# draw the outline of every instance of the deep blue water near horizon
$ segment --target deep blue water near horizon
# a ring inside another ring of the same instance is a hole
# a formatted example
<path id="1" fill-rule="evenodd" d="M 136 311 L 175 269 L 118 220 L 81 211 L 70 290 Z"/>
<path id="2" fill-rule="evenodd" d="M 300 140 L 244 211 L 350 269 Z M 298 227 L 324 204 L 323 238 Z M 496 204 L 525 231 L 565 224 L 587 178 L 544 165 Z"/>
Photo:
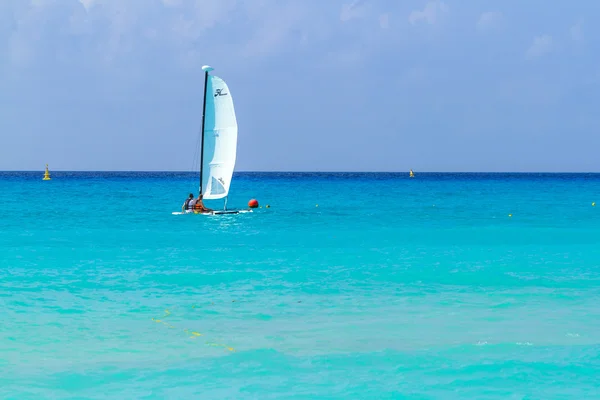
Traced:
<path id="1" fill-rule="evenodd" d="M 251 197 L 268 207 L 247 214 L 224 216 L 174 215 L 189 192 L 197 192 L 197 177 L 191 173 L 52 172 L 52 181 L 43 182 L 41 172 L 0 172 L 0 303 L 4 315 L 0 327 L 0 399 L 169 398 L 250 399 L 286 398 L 293 399 L 600 399 L 600 174 L 416 174 L 416 178 L 390 173 L 239 173 L 234 177 L 228 207 L 243 209 Z"/>

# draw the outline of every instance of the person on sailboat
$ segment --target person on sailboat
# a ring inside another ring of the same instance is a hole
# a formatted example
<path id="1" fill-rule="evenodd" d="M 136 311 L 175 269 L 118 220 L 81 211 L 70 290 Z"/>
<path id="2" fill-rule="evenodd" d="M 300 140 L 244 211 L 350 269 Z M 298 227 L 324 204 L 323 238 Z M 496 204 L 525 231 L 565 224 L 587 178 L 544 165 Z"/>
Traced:
<path id="1" fill-rule="evenodd" d="M 190 193 L 188 198 L 185 201 L 183 206 L 182 207 L 182 211 L 184 212 L 187 210 L 192 210 L 195 202 L 193 194 Z"/>
<path id="2" fill-rule="evenodd" d="M 204 206 L 203 201 L 202 202 L 203 195 L 200 193 L 193 206 L 193 210 L 197 213 L 212 212 L 213 210 Z"/>

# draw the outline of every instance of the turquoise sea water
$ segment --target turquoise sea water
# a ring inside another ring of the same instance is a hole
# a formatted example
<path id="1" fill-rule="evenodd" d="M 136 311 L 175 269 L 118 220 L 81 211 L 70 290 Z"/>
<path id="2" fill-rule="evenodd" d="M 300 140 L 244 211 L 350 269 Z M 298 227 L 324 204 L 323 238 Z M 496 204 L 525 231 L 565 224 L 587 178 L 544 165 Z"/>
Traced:
<path id="1" fill-rule="evenodd" d="M 198 185 L 193 175 L 166 173 L 54 173 L 50 182 L 42 182 L 40 173 L 0 173 L 0 306 L 0 399 L 136 399 L 141 398 L 280 399 L 600 399 L 600 175 L 417 174 L 413 180 L 402 174 L 236 174 L 228 206 L 240 209 L 251 197 L 271 206 L 247 214 L 227 216 L 170 215 Z"/>

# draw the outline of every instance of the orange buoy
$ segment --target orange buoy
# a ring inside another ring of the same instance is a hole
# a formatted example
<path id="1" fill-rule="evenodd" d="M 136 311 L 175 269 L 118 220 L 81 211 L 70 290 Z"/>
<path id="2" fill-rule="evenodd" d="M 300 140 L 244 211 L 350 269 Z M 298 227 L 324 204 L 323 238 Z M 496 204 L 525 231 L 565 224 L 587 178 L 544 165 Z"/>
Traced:
<path id="1" fill-rule="evenodd" d="M 248 206 L 251 208 L 257 208 L 259 205 L 258 201 L 256 199 L 252 199 L 248 202 Z"/>

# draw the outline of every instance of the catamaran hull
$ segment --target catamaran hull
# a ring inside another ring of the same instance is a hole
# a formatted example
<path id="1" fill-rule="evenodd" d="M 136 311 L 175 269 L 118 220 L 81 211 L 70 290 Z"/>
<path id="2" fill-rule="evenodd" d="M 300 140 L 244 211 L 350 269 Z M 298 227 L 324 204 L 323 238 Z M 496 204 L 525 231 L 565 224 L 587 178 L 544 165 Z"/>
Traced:
<path id="1" fill-rule="evenodd" d="M 196 213 L 190 210 L 186 210 L 185 212 L 172 212 L 172 215 L 196 214 L 199 215 L 217 215 L 236 214 L 240 214 L 245 213 L 252 212 L 252 210 L 231 210 L 215 211 L 200 213 Z"/>

